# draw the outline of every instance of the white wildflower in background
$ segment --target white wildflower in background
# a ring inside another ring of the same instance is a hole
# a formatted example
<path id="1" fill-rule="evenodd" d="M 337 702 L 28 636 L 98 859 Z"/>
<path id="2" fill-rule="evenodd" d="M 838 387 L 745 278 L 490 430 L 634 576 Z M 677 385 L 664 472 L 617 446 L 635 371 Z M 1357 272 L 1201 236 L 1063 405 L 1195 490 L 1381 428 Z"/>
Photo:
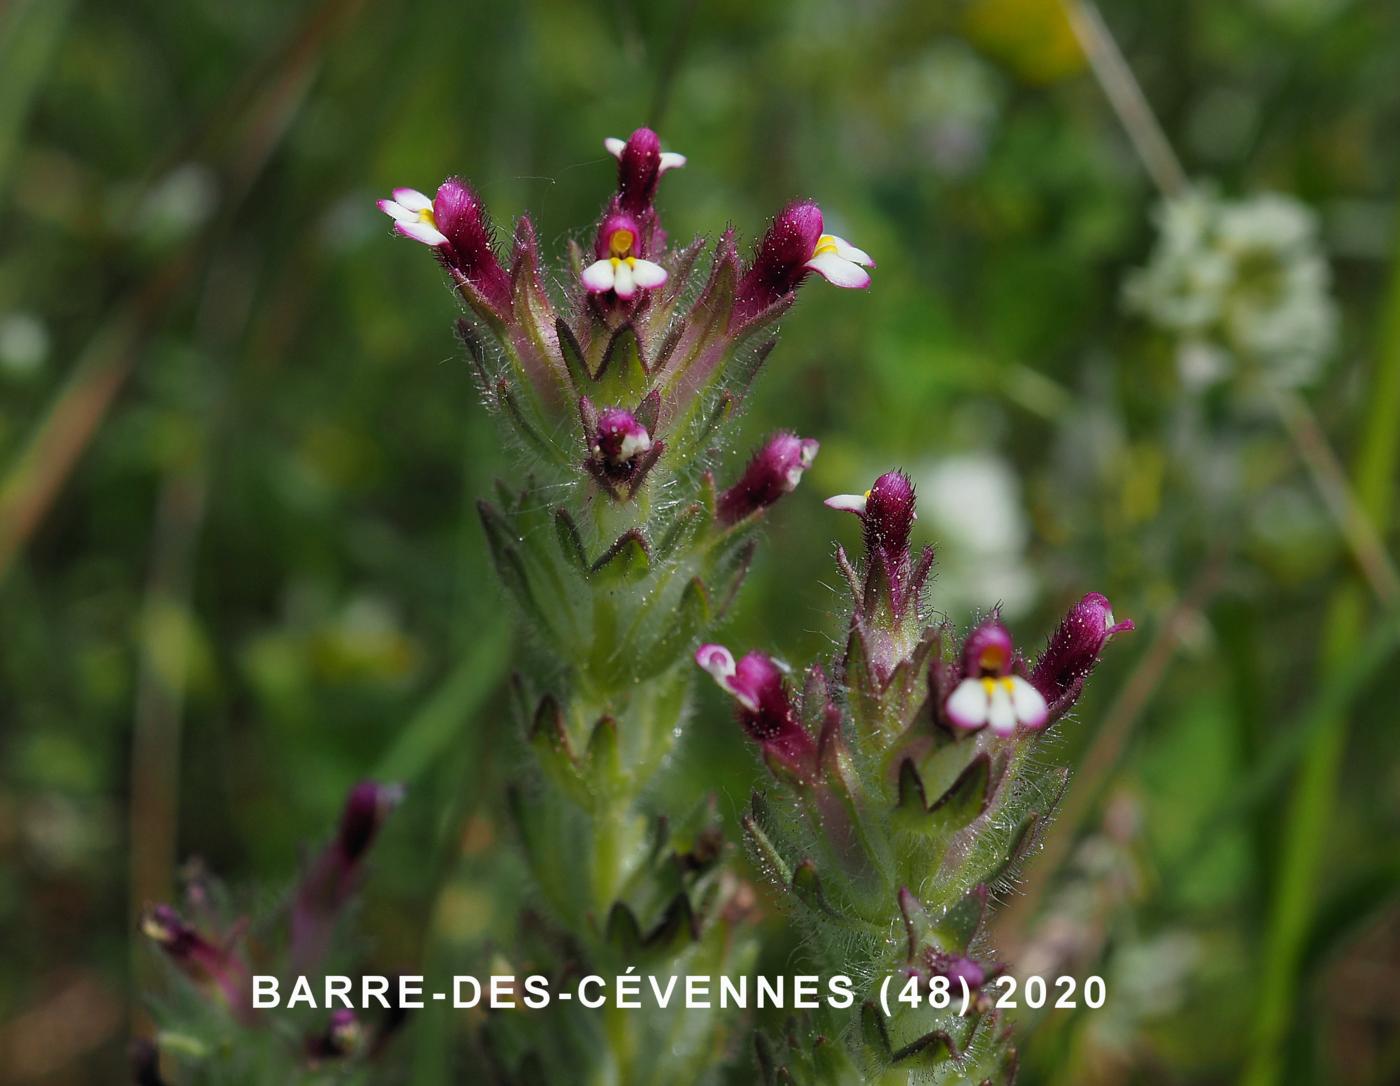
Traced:
<path id="1" fill-rule="evenodd" d="M 1301 386 L 1315 377 L 1335 344 L 1338 315 L 1330 295 L 1330 270 L 1322 252 L 1315 214 L 1300 201 L 1269 192 L 1237 201 L 1223 199 L 1209 190 L 1197 189 L 1183 197 L 1163 203 L 1156 216 L 1160 236 L 1147 266 L 1131 276 L 1124 291 L 1128 307 L 1178 339 L 1178 362 L 1184 381 L 1197 386 L 1213 383 L 1234 372 L 1260 379 L 1277 387 Z"/>
<path id="2" fill-rule="evenodd" d="M 926 529 L 937 546 L 940 606 L 952 613 L 985 609 L 1000 603 L 1004 615 L 1013 618 L 1025 613 L 1037 595 L 1036 579 L 1024 560 L 1030 531 L 1018 479 L 1010 463 L 993 453 L 974 452 L 940 460 L 916 474 L 916 482 Z"/>
<path id="3" fill-rule="evenodd" d="M 50 348 L 50 337 L 46 326 L 33 314 L 26 312 L 13 312 L 0 316 L 0 370 L 5 376 L 18 379 L 25 379 L 35 374 L 41 369 L 49 354 Z"/>

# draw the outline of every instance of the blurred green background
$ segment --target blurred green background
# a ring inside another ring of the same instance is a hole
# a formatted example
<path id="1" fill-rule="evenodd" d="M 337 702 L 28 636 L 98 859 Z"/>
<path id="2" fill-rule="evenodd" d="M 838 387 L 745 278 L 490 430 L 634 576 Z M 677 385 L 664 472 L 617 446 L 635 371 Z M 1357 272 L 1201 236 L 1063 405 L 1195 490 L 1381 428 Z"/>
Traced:
<path id="1" fill-rule="evenodd" d="M 1339 323 L 1314 381 L 1282 401 L 1182 381 L 1181 344 L 1124 307 L 1124 282 L 1153 252 L 1155 193 L 1056 0 L 447 3 L 8 0 L 0 8 L 0 775 L 0 1081 L 114 1082 L 151 962 L 134 940 L 134 909 L 172 892 L 178 866 L 196 854 L 255 903 L 274 898 L 361 775 L 398 777 L 411 793 L 379 848 L 363 918 L 370 962 L 417 972 L 426 947 L 469 948 L 509 928 L 511 895 L 482 876 L 503 837 L 490 815 L 502 768 L 491 757 L 514 647 L 471 502 L 513 467 L 480 409 L 452 334 L 453 300 L 420 248 L 393 238 L 372 201 L 401 183 L 429 190 L 450 172 L 473 179 L 500 225 L 529 208 L 550 253 L 585 235 L 613 180 L 600 140 L 651 122 L 691 163 L 665 182 L 660 202 L 673 238 L 734 226 L 749 240 L 791 195 L 818 198 L 833 228 L 879 260 L 869 293 L 805 290 L 749 406 L 730 470 L 769 429 L 788 425 L 823 442 L 817 465 L 777 514 L 725 641 L 801 659 L 833 649 L 842 619 L 830 540 L 854 544 L 857 526 L 819 503 L 901 465 L 921 487 L 920 538 L 940 547 L 934 604 L 958 624 L 999 602 L 1023 643 L 1034 644 L 1080 593 L 1102 590 L 1140 630 L 1115 644 L 1056 752 L 1079 767 L 1067 808 L 999 935 L 1009 955 L 1046 972 L 1108 977 L 1108 1008 L 1024 1019 L 1025 1083 L 1229 1083 L 1276 1037 L 1287 1082 L 1400 1081 L 1400 753 L 1387 581 L 1356 575 L 1332 451 L 1355 478 L 1362 528 L 1389 544 L 1399 373 L 1400 290 L 1391 285 L 1400 143 L 1400 7 L 1352 0 L 1146 0 L 1103 11 L 1187 170 L 1228 200 L 1288 192 L 1314 209 Z M 751 753 L 707 690 L 683 772 L 732 816 L 758 775 Z M 426 1048 L 466 1022 L 423 1022 L 401 1042 Z"/>

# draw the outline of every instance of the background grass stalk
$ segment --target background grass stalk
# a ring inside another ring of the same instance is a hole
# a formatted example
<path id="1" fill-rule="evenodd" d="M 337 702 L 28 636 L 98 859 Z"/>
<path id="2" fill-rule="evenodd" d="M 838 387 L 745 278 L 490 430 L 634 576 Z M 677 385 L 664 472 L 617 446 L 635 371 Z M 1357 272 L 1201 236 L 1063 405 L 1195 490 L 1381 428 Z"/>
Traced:
<path id="1" fill-rule="evenodd" d="M 1298 968 L 1312 921 L 1327 832 L 1337 796 L 1338 780 L 1347 740 L 1348 716 L 1339 713 L 1317 730 L 1303 756 L 1283 829 L 1284 851 L 1267 931 L 1253 1047 L 1244 1078 L 1245 1086 L 1270 1086 L 1281 1081 L 1283 1044 L 1297 1012 Z M 1398 258 L 1392 267 L 1374 373 L 1365 399 L 1368 405 L 1354 467 L 1354 487 L 1362 511 L 1381 534 L 1389 523 L 1394 497 L 1396 457 L 1400 444 L 1400 262 Z M 1337 589 L 1329 605 L 1321 637 L 1320 669 L 1324 680 L 1346 664 L 1365 634 L 1366 590 L 1351 577 Z"/>

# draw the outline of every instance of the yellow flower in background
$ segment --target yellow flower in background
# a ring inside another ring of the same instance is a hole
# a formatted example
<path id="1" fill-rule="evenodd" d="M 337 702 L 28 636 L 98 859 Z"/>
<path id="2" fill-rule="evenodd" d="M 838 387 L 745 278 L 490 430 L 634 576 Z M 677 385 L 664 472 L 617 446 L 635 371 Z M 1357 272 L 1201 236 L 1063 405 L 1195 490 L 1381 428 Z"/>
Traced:
<path id="1" fill-rule="evenodd" d="M 1026 80 L 1036 83 L 1051 83 L 1082 71 L 1086 60 L 1060 0 L 972 0 L 965 12 L 963 29 L 969 40 L 1012 68 Z"/>

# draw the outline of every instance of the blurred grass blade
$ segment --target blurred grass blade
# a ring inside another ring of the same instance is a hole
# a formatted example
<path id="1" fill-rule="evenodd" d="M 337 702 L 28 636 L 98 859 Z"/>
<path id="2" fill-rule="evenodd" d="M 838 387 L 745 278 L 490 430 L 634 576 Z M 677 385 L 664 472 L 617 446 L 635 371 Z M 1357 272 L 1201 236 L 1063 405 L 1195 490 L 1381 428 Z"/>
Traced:
<path id="1" fill-rule="evenodd" d="M 465 731 L 471 737 L 467 742 L 476 743 L 484 737 L 485 728 L 467 728 L 470 718 L 498 686 L 505 672 L 512 643 L 503 623 L 485 624 L 474 642 L 476 651 L 458 666 L 429 701 L 404 728 L 393 745 L 380 761 L 374 774 L 378 779 L 411 782 L 418 779 L 454 745 Z"/>
<path id="2" fill-rule="evenodd" d="M 8 4 L 0 4 L 0 207 L 3 205 L 34 97 L 49 67 L 65 28 L 73 5 L 72 0 L 14 0 Z"/>
<path id="3" fill-rule="evenodd" d="M 1347 738 L 1348 718 L 1341 711 L 1320 722 L 1309 738 L 1283 829 L 1284 852 L 1265 939 L 1254 1040 L 1243 1082 L 1248 1086 L 1274 1086 L 1281 1081 L 1283 1045 L 1296 1017 L 1300 965 L 1315 906 L 1316 891 Z M 1356 495 L 1362 510 L 1384 539 L 1394 500 L 1396 454 L 1400 447 L 1400 242 L 1398 238 L 1385 305 L 1375 371 L 1367 391 L 1367 409 L 1354 469 Z M 1330 603 L 1321 635 L 1321 667 L 1325 682 L 1344 669 L 1364 644 L 1367 595 L 1359 582 L 1350 580 L 1337 589 Z"/>

